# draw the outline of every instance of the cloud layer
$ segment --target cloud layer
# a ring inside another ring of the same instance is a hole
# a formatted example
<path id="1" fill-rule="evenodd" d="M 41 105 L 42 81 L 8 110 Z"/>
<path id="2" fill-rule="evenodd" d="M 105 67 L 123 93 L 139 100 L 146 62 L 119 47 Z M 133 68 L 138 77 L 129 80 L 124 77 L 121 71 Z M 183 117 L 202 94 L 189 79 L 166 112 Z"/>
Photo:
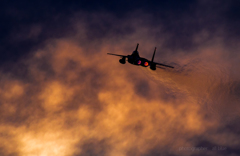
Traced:
<path id="1" fill-rule="evenodd" d="M 171 21 L 180 26 L 171 30 L 171 23 L 165 24 L 164 18 L 157 20 L 158 24 L 152 26 L 155 16 L 139 11 L 134 11 L 129 17 L 119 18 L 111 14 L 104 12 L 98 14 L 82 12 L 74 14 L 69 21 L 71 29 L 67 31 L 70 35 L 64 35 L 58 38 L 46 36 L 41 44 L 32 47 L 29 53 L 14 63 L 6 63 L 1 66 L 0 87 L 0 117 L 1 121 L 0 130 L 0 154 L 4 156 L 13 155 L 25 156 L 36 155 L 80 156 L 95 155 L 113 155 L 117 156 L 132 155 L 150 156 L 161 155 L 239 155 L 239 103 L 240 84 L 239 63 L 240 55 L 236 52 L 240 49 L 236 38 L 230 38 L 232 47 L 224 38 L 230 34 L 221 32 L 225 30 L 222 26 L 214 33 L 208 29 L 212 24 L 205 21 L 201 30 L 189 30 L 189 35 L 175 33 L 189 21 L 186 16 L 186 21 Z M 151 58 L 154 47 L 158 47 L 155 60 L 173 65 L 176 69 L 158 69 L 152 72 L 148 69 L 127 64 L 123 65 L 118 63 L 118 57 L 109 56 L 105 53 L 130 54 L 138 42 L 140 43 L 139 52 L 142 57 Z M 29 38 L 38 38 L 42 31 L 42 26 L 33 25 L 28 34 L 24 33 L 12 38 L 24 39 Z"/>

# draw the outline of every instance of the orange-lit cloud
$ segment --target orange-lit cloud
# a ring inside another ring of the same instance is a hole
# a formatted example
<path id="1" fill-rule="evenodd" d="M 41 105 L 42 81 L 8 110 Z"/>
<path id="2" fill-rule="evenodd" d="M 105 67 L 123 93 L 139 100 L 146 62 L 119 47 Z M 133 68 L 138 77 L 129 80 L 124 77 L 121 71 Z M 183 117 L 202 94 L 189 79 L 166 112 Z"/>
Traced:
<path id="1" fill-rule="evenodd" d="M 239 106 L 239 82 L 240 74 L 236 73 L 239 57 L 237 53 L 234 59 L 228 55 L 227 48 L 223 46 L 221 40 L 213 40 L 212 45 L 203 45 L 197 50 L 190 54 L 179 51 L 161 56 L 160 49 L 156 56 L 156 61 L 167 61 L 175 66 L 175 69 L 158 69 L 154 71 L 128 64 L 123 65 L 118 63 L 119 57 L 107 56 L 106 53 L 111 52 L 121 54 L 127 54 L 134 50 L 136 42 L 140 42 L 139 52 L 141 56 L 151 57 L 153 46 L 161 45 L 164 36 L 157 42 L 147 33 L 155 31 L 150 28 L 143 26 L 136 27 L 139 21 L 131 23 L 135 29 L 135 33 L 118 38 L 111 37 L 89 43 L 83 44 L 87 29 L 76 21 L 76 35 L 69 38 L 53 39 L 46 41 L 45 45 L 36 50 L 32 54 L 16 63 L 17 66 L 24 63 L 27 73 L 24 77 L 17 77 L 14 72 L 5 75 L 1 74 L 0 93 L 1 112 L 0 137 L 0 154 L 5 155 L 15 154 L 22 156 L 45 156 L 50 155 L 54 156 L 103 155 L 115 156 L 136 155 L 190 155 L 194 153 L 187 151 L 178 151 L 182 147 L 195 147 L 204 146 L 202 142 L 209 142 L 210 146 L 223 146 L 229 148 L 235 148 L 239 143 L 239 133 L 224 128 L 225 124 L 239 119 Z M 209 148 L 207 153 L 213 152 Z"/>

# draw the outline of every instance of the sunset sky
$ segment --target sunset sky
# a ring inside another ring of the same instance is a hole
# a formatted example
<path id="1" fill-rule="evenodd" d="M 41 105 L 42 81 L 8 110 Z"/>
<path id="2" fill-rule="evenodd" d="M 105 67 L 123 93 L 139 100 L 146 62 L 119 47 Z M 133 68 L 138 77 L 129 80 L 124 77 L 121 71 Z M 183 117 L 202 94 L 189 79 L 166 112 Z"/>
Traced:
<path id="1" fill-rule="evenodd" d="M 236 0 L 221 0 L 217 1 L 197 0 L 149 1 L 145 0 L 135 1 L 49 1 L 30 2 L 25 0 L 1 1 L 0 11 L 0 156 L 240 156 L 240 23 L 240 2 Z M 173 69 L 158 69 L 154 72 L 148 68 L 119 63 L 119 57 L 107 55 L 111 53 L 130 55 L 135 49 L 138 42 L 138 50 L 141 57 L 151 59 L 155 47 L 157 47 L 155 58 L 156 62 L 164 63 L 176 67 Z"/>

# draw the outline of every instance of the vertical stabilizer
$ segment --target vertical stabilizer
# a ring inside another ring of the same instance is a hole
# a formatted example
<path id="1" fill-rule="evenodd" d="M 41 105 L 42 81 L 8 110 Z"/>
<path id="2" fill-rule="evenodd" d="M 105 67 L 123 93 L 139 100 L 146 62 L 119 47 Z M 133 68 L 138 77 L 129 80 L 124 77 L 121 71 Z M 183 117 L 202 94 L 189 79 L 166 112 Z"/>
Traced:
<path id="1" fill-rule="evenodd" d="M 151 63 L 152 62 L 153 62 L 156 50 L 156 46 L 152 57 Z"/>
<path id="2" fill-rule="evenodd" d="M 139 44 L 137 42 L 137 46 L 135 51 L 139 50 L 138 49 Z"/>

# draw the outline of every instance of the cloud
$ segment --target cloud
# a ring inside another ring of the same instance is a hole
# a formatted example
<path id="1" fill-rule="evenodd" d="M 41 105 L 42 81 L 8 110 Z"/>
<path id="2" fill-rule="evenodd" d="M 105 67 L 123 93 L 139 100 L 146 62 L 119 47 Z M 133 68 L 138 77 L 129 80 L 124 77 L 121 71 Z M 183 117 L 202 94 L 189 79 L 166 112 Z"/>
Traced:
<path id="1" fill-rule="evenodd" d="M 185 44 L 181 43 L 177 46 L 173 44 L 177 39 L 170 35 L 172 29 L 165 31 L 166 25 L 159 21 L 158 25 L 151 26 L 151 21 L 156 17 L 142 12 L 133 12 L 132 16 L 121 19 L 107 13 L 91 14 L 84 12 L 80 12 L 71 18 L 73 36 L 66 35 L 60 38 L 46 37 L 43 43 L 34 47 L 27 57 L 19 59 L 16 63 L 9 63 L 1 67 L 0 98 L 1 123 L 0 128 L 0 140 L 5 143 L 0 145 L 0 151 L 2 155 L 64 155 L 114 155 L 118 156 L 127 155 L 195 155 L 199 154 L 208 155 L 216 155 L 239 154 L 237 148 L 239 144 L 239 133 L 237 124 L 239 120 L 239 73 L 239 54 L 225 43 L 224 36 L 212 34 L 208 29 L 190 32 L 191 44 L 198 47 L 185 50 L 176 48 Z M 165 62 L 174 65 L 176 69 L 159 69 L 153 71 L 128 64 L 123 65 L 118 63 L 119 58 L 105 55 L 109 52 L 121 54 L 128 54 L 135 49 L 135 43 L 140 43 L 139 51 L 142 57 L 151 58 L 152 51 L 155 46 L 159 47 L 156 54 L 155 60 Z M 181 147 L 208 147 L 208 151 L 199 151 L 179 150 Z M 212 146 L 227 148 L 223 150 L 212 151 Z M 175 47 L 175 52 L 171 51 L 171 46 Z M 180 31 L 181 26 L 175 30 Z M 184 42 L 188 41 L 183 38 Z"/>

